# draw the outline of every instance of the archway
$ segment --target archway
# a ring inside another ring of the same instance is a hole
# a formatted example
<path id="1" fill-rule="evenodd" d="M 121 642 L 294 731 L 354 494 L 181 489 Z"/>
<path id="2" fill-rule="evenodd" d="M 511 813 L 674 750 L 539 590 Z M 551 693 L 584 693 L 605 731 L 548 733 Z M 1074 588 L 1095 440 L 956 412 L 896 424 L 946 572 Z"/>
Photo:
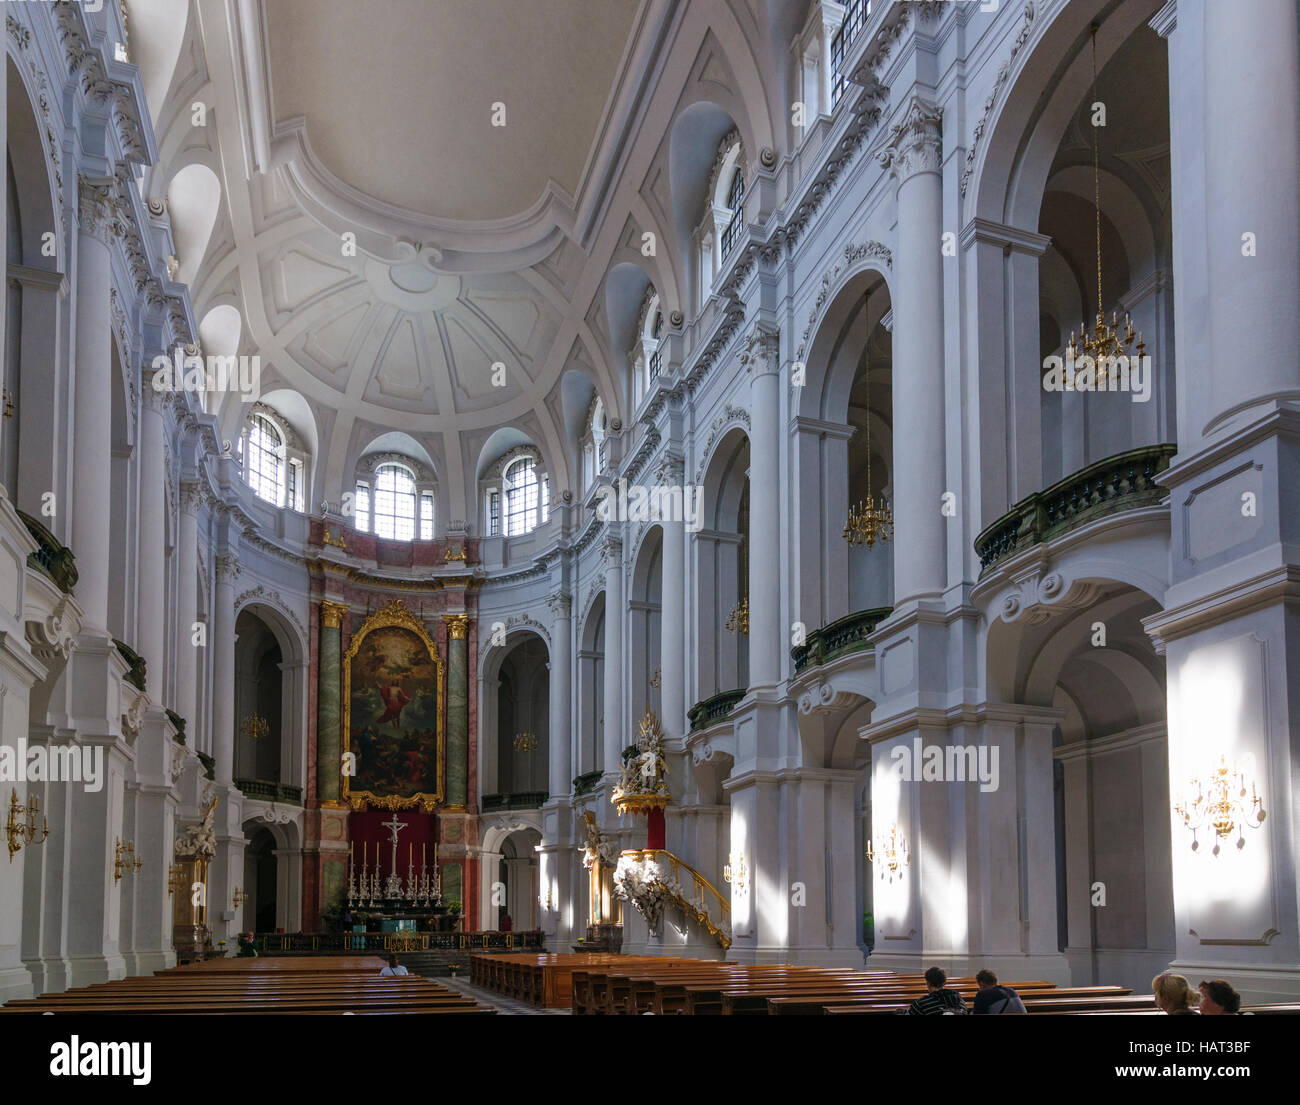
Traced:
<path id="1" fill-rule="evenodd" d="M 696 559 L 697 601 L 697 690 L 699 702 L 725 691 L 747 688 L 749 679 L 747 625 L 749 526 L 749 438 L 742 428 L 734 427 L 724 434 L 708 462 L 703 484 L 704 529 L 693 535 Z"/>
<path id="2" fill-rule="evenodd" d="M 1141 623 L 1161 608 L 1154 598 L 1127 584 L 1097 577 L 1074 582 L 1082 601 L 1048 617 L 1035 612 L 1012 623 L 995 620 L 988 637 L 990 698 L 1040 709 L 1036 740 L 1052 740 L 1052 822 L 1058 946 L 1077 985 L 1116 982 L 1142 988 L 1173 959 L 1175 950 L 1165 669 Z M 1026 789 L 1041 790 L 1047 780 L 1026 779 Z M 1030 832 L 1046 833 L 1046 824 L 1027 825 Z"/>
<path id="3" fill-rule="evenodd" d="M 581 627 L 580 647 L 578 655 L 580 708 L 579 775 L 604 770 L 603 743 L 604 721 L 605 617 L 605 596 L 603 590 L 594 598 Z"/>
<path id="4" fill-rule="evenodd" d="M 635 725 L 650 708 L 658 718 L 662 713 L 659 686 L 660 679 L 662 588 L 662 529 L 656 526 L 647 532 L 637 552 L 632 576 L 629 609 L 630 670 L 632 674 L 631 697 L 631 716 Z"/>
<path id="5" fill-rule="evenodd" d="M 502 884 L 501 905 L 497 907 L 496 926 L 499 930 L 505 926 L 507 916 L 511 928 L 522 931 L 536 930 L 539 926 L 539 865 L 536 849 L 543 839 L 536 830 L 529 828 L 512 832 L 501 844 L 498 866 L 498 880 Z"/>
<path id="6" fill-rule="evenodd" d="M 266 933 L 276 931 L 278 911 L 278 875 L 275 839 L 267 828 L 258 828 L 253 834 L 245 851 L 245 891 L 249 896 L 249 903 L 244 912 L 246 926 L 257 932 Z"/>
<path id="7" fill-rule="evenodd" d="M 482 660 L 480 726 L 479 791 L 484 812 L 513 808 L 536 808 L 543 804 L 548 794 L 550 673 L 548 642 L 538 633 L 528 630 L 509 633 L 504 643 L 489 649 Z"/>

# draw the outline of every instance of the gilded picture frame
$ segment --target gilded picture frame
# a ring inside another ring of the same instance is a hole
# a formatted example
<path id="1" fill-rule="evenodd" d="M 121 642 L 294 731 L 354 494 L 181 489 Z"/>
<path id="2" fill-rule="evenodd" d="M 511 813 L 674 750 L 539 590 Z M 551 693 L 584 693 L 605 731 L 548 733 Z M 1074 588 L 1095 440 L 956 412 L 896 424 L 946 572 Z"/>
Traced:
<path id="1" fill-rule="evenodd" d="M 424 647 L 435 672 L 436 747 L 436 783 L 434 791 L 421 790 L 409 795 L 375 793 L 372 789 L 353 789 L 353 776 L 344 771 L 342 778 L 343 803 L 357 813 L 370 808 L 392 811 L 414 809 L 431 812 L 445 801 L 446 785 L 446 709 L 445 664 L 436 644 L 423 623 L 401 600 L 394 600 L 369 617 L 352 636 L 342 662 L 342 743 L 345 754 L 353 752 L 353 667 L 367 640 L 376 630 L 395 628 L 410 631 Z"/>

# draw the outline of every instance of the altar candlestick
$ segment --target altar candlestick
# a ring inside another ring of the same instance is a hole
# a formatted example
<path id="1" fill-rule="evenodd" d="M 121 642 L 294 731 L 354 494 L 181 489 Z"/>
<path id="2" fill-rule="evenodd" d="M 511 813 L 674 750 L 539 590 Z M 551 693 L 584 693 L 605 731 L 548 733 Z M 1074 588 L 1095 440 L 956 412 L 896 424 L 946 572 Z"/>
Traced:
<path id="1" fill-rule="evenodd" d="M 422 841 L 422 868 L 425 864 L 426 858 L 426 844 Z"/>

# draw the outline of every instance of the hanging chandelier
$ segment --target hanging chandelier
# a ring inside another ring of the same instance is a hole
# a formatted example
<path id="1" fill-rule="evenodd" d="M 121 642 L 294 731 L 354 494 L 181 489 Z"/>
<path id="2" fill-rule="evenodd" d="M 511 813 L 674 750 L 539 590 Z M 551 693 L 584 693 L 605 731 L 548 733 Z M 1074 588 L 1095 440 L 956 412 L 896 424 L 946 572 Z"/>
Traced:
<path id="1" fill-rule="evenodd" d="M 515 751 L 526 752 L 531 752 L 536 749 L 538 742 L 536 736 L 529 729 L 516 734 L 513 739 L 513 747 Z"/>
<path id="2" fill-rule="evenodd" d="M 1102 390 L 1116 357 L 1128 358 L 1135 342 L 1138 359 L 1145 355 L 1145 345 L 1141 335 L 1135 329 L 1127 310 L 1121 322 L 1116 311 L 1108 324 L 1103 311 L 1099 155 L 1099 126 L 1093 123 L 1095 232 L 1096 252 L 1097 311 L 1094 327 L 1090 333 L 1086 322 L 1081 323 L 1079 332 L 1070 334 L 1067 351 L 1067 362 L 1075 362 L 1085 356 L 1092 359 L 1096 368 L 1097 389 Z M 1097 104 L 1096 25 L 1091 26 L 1092 47 L 1092 104 Z"/>
<path id="3" fill-rule="evenodd" d="M 240 727 L 241 734 L 252 739 L 260 739 L 269 735 L 270 729 L 268 720 L 256 714 L 245 717 Z"/>
<path id="4" fill-rule="evenodd" d="M 892 540 L 894 521 L 891 508 L 882 495 L 878 504 L 872 493 L 870 430 L 871 407 L 870 402 L 870 365 L 866 372 L 866 406 L 867 410 L 865 432 L 866 458 L 866 499 L 851 506 L 842 536 L 851 548 L 861 545 L 869 549 L 878 541 Z"/>
<path id="5" fill-rule="evenodd" d="M 1175 804 L 1175 812 L 1183 819 L 1184 827 L 1193 833 L 1192 851 L 1199 849 L 1198 831 L 1208 828 L 1214 829 L 1214 845 L 1211 853 L 1216 856 L 1220 853 L 1220 842 L 1236 831 L 1238 835 L 1237 849 L 1245 847 L 1244 827 L 1259 829 L 1266 815 L 1254 781 L 1250 781 L 1248 799 L 1246 777 L 1235 764 L 1230 768 L 1222 754 L 1219 764 L 1213 769 L 1207 783 L 1198 778 L 1191 780 L 1187 794 Z"/>

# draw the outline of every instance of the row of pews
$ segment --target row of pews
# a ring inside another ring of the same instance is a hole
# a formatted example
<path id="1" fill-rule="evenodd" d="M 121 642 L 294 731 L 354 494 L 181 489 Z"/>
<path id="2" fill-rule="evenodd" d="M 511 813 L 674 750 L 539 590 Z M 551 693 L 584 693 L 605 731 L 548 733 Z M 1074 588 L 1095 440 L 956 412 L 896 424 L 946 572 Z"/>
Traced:
<path id="1" fill-rule="evenodd" d="M 348 957 L 323 956 L 317 957 L 216 959 L 139 976 L 6 1003 L 0 1013 L 221 1015 L 276 1014 L 312 1015 L 369 1014 L 490 1014 L 496 1011 L 457 991 L 417 975 L 382 977 L 379 973 L 386 961 L 374 956 Z"/>
<path id="2" fill-rule="evenodd" d="M 577 1015 L 863 1015 L 904 1013 L 911 1002 L 927 991 L 922 974 L 785 965 L 760 965 L 653 956 L 647 958 L 613 953 L 471 955 L 470 981 L 475 985 L 542 1008 L 570 1008 Z M 1138 1014 L 1163 1016 L 1148 993 L 1135 994 L 1123 986 L 1062 987 L 1042 979 L 1003 983 L 1017 991 L 1030 1014 Z M 969 1008 L 978 989 L 974 977 L 950 978 L 947 985 L 961 993 Z M 1250 1006 L 1252 1012 L 1297 1012 L 1300 1006 Z"/>

